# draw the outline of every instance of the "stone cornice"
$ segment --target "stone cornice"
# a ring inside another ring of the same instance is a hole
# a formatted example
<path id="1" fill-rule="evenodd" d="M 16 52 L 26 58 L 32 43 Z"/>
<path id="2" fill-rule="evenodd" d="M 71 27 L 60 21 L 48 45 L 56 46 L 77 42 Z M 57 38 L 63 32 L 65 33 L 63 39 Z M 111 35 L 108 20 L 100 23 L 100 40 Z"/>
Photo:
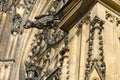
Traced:
<path id="1" fill-rule="evenodd" d="M 116 0 L 98 0 L 101 4 L 108 8 L 120 16 L 120 1 Z"/>
<path id="2" fill-rule="evenodd" d="M 120 4 L 119 3 L 115 3 L 117 2 L 113 0 L 85 0 L 87 1 L 81 0 L 77 0 L 73 1 L 69 4 L 72 4 L 72 6 L 71 8 L 70 5 L 66 6 L 66 8 L 65 8 L 58 14 L 62 16 L 61 20 L 59 24 L 59 27 L 64 30 L 67 31 L 69 31 L 75 23 L 85 15 L 91 8 L 92 7 L 98 2 L 101 3 L 101 4 L 114 12 L 119 15 L 120 11 L 119 6 L 120 8 Z M 75 4 L 73 6 L 72 2 L 73 3 Z"/>
<path id="3" fill-rule="evenodd" d="M 64 13 L 63 18 L 62 17 L 60 24 L 59 22 L 59 27 L 62 27 L 60 28 L 66 31 L 69 31 L 76 22 L 85 15 L 85 12 L 86 14 L 88 10 L 89 12 L 89 10 L 93 5 L 94 4 L 97 2 L 94 0 L 88 0 L 84 1 L 84 0 L 83 1 L 79 0 L 77 0 L 75 4 L 73 5 L 72 5 L 71 9 L 68 10 L 68 12 L 64 12 L 64 10 L 61 12 Z"/>

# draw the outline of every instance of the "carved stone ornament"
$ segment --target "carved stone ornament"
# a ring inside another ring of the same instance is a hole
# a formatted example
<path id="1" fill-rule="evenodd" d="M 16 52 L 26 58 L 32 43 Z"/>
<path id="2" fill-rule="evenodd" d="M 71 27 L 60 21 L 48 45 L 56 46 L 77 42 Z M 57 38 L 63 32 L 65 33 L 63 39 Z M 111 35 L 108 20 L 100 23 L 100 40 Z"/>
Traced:
<path id="1" fill-rule="evenodd" d="M 90 26 L 90 31 L 89 36 L 90 34 L 88 41 L 87 41 L 89 44 L 88 48 L 87 61 L 86 65 L 85 76 L 84 80 L 89 80 L 90 77 L 94 69 L 96 70 L 99 75 L 99 77 L 101 80 L 105 80 L 106 64 L 105 66 L 104 57 L 104 52 L 103 43 L 103 39 L 102 32 L 104 28 L 103 27 L 104 21 L 99 18 L 100 17 L 95 16 L 94 19 L 90 22 L 91 28 Z M 99 45 L 96 45 L 97 44 Z M 98 52 L 95 52 L 96 51 Z"/>
<path id="2" fill-rule="evenodd" d="M 119 27 L 120 21 L 120 19 L 116 16 L 108 11 L 106 11 L 106 15 L 105 16 L 106 20 L 110 21 L 111 23 L 115 23 L 117 27 L 118 25 Z"/>
<path id="3" fill-rule="evenodd" d="M 19 2 L 21 0 L 0 0 L 0 10 L 1 12 L 5 12 L 5 13 L 11 9 L 11 7 L 16 6 Z"/>
<path id="4" fill-rule="evenodd" d="M 58 26 L 56 24 L 59 19 L 58 18 L 58 17 L 53 16 L 55 15 L 49 14 L 47 15 L 43 15 L 37 16 L 35 17 L 36 21 L 33 22 L 31 21 L 29 19 L 24 27 L 26 29 L 33 28 L 44 29 L 56 27 Z"/>
<path id="5" fill-rule="evenodd" d="M 15 36 L 16 35 L 19 33 L 22 34 L 23 33 L 23 29 L 20 28 L 20 25 L 22 28 L 21 24 L 23 20 L 24 22 L 24 19 L 27 19 L 32 11 L 34 4 L 36 1 L 37 0 L 0 0 L 0 12 L 3 13 L 10 14 L 12 17 L 13 15 L 13 19 L 11 27 L 12 25 L 13 27 L 11 31 L 11 34 Z M 19 8 L 20 10 L 22 7 L 23 12 L 19 12 Z"/>
<path id="6" fill-rule="evenodd" d="M 56 12 L 55 13 L 59 11 L 64 5 L 70 1 L 71 0 L 52 0 L 54 1 L 53 4 L 52 8 L 48 11 L 51 13 L 52 11 L 52 13 Z"/>
<path id="7" fill-rule="evenodd" d="M 120 24 L 120 19 L 116 18 L 116 25 L 119 26 Z"/>
<path id="8" fill-rule="evenodd" d="M 12 0 L 15 1 L 11 11 L 14 11 L 12 13 L 13 17 L 12 22 L 12 27 L 11 34 L 15 36 L 19 33 L 22 34 L 23 32 L 23 27 L 22 29 L 20 28 L 24 26 L 23 25 L 26 21 L 23 19 L 27 19 L 29 16 L 29 15 L 32 11 L 34 4 L 36 1 L 37 0 Z M 19 12 L 19 9 L 22 9 L 23 12 Z M 23 24 L 22 20 L 23 21 L 25 22 Z"/>
<path id="9" fill-rule="evenodd" d="M 23 0 L 26 7 L 26 14 L 30 13 L 32 10 L 33 6 L 36 1 L 37 0 Z"/>
<path id="10" fill-rule="evenodd" d="M 18 34 L 20 30 L 20 25 L 22 21 L 22 19 L 20 15 L 18 14 L 16 14 L 13 19 L 13 29 L 11 30 L 11 34 L 14 35 Z"/>
<path id="11" fill-rule="evenodd" d="M 37 40 L 37 46 L 38 44 L 40 48 L 41 47 L 43 51 L 42 52 L 49 47 L 54 45 L 58 43 L 62 40 L 63 40 L 63 39 L 66 35 L 67 33 L 58 28 L 57 24 L 58 20 L 59 19 L 55 16 L 50 14 L 51 15 L 43 15 L 35 17 L 36 21 L 33 22 L 28 20 L 24 26 L 25 29 L 33 28 L 37 28 L 42 31 L 39 31 L 39 33 L 35 35 L 35 37 Z"/>
<path id="12" fill-rule="evenodd" d="M 67 37 L 67 33 L 59 28 L 58 28 L 57 24 L 59 20 L 60 19 L 56 16 L 52 14 L 46 14 L 48 15 L 43 15 L 35 17 L 35 19 L 37 20 L 33 21 L 28 20 L 24 26 L 25 29 L 34 28 L 36 28 L 40 31 L 33 37 L 35 37 L 34 42 L 30 45 L 34 48 L 31 49 L 32 55 L 28 57 L 30 58 L 29 62 L 26 62 L 26 66 L 27 76 L 28 74 L 27 80 L 31 79 L 35 80 L 33 79 L 40 80 L 60 80 L 60 77 L 62 65 L 65 57 L 64 55 L 69 51 L 67 44 L 68 46 L 68 38 L 65 37 Z M 64 39 L 64 46 L 61 50 L 57 50 L 57 53 L 52 52 L 52 51 L 56 51 L 56 49 L 54 47 L 58 45 L 61 41 L 63 41 Z"/>
<path id="13" fill-rule="evenodd" d="M 111 23 L 115 22 L 115 16 L 110 13 L 107 11 L 106 10 L 106 14 L 105 18 L 111 22 Z"/>
<path id="14" fill-rule="evenodd" d="M 65 56 L 66 52 L 68 52 L 69 49 L 67 47 L 63 47 L 59 52 L 58 54 L 50 51 L 54 50 L 55 49 L 50 49 L 39 56 L 35 56 L 37 57 L 33 59 L 30 57 L 30 62 L 27 62 L 25 63 L 26 67 L 27 78 L 26 80 L 32 79 L 33 80 L 55 80 L 53 79 L 58 80 L 62 79 L 60 78 L 61 74 L 61 70 L 63 66 L 64 60 L 64 59 L 68 57 Z M 58 53 L 58 50 L 57 51 Z"/>

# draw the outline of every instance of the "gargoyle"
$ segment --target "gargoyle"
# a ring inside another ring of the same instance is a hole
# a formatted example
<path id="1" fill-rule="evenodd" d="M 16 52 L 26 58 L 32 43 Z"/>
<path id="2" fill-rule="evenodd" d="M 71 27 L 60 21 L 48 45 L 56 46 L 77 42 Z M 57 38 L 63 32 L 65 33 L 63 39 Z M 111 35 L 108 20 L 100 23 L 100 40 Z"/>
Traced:
<path id="1" fill-rule="evenodd" d="M 43 15 L 37 16 L 35 17 L 36 21 L 32 21 L 28 20 L 24 26 L 25 29 L 33 28 L 44 29 L 49 28 L 49 29 L 56 26 L 56 23 L 59 19 L 53 15 L 49 15 L 51 14 L 47 15 Z"/>

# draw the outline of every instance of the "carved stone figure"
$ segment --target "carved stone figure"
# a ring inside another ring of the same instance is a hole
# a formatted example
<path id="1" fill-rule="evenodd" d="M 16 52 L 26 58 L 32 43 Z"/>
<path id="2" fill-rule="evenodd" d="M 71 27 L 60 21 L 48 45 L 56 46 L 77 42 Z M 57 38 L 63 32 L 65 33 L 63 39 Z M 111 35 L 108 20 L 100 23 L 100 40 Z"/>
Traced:
<path id="1" fill-rule="evenodd" d="M 25 29 L 32 28 L 44 29 L 49 28 L 56 27 L 57 25 L 56 26 L 56 21 L 59 19 L 57 18 L 53 15 L 41 15 L 34 18 L 37 20 L 33 22 L 34 21 L 28 21 L 30 20 L 27 21 L 24 27 Z"/>

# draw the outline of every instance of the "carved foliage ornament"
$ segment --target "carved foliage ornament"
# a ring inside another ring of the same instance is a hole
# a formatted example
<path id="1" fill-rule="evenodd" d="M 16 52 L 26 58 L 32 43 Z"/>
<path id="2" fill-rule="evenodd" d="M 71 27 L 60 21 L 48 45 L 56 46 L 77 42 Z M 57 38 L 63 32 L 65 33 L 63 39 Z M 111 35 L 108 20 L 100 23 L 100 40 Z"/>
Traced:
<path id="1" fill-rule="evenodd" d="M 35 17 L 36 21 L 33 22 L 28 20 L 26 24 L 25 26 L 24 24 L 24 28 L 26 29 L 33 28 L 37 28 L 42 31 L 39 31 L 39 33 L 35 35 L 35 37 L 37 40 L 37 45 L 39 45 L 40 49 L 39 51 L 42 53 L 43 52 L 48 48 L 51 46 L 55 45 L 61 41 L 62 40 L 63 40 L 67 33 L 58 28 L 57 24 L 58 20 L 59 19 L 55 16 L 50 14 L 51 15 L 43 15 Z M 41 50 L 42 48 L 42 52 Z"/>
<path id="2" fill-rule="evenodd" d="M 29 15 L 31 12 L 36 1 L 37 0 L 0 0 L 0 12 L 4 13 L 8 14 L 7 13 L 13 16 L 12 24 L 13 28 L 11 31 L 11 34 L 15 36 L 15 35 L 19 33 L 22 34 L 23 32 L 23 30 L 20 30 L 21 23 L 23 20 L 24 19 L 29 17 Z M 18 10 L 22 8 L 19 7 L 22 7 L 23 11 L 24 12 L 21 12 Z"/>
<path id="3" fill-rule="evenodd" d="M 110 21 L 111 23 L 115 23 L 117 27 L 118 26 L 120 25 L 120 19 L 119 18 L 108 11 L 106 11 L 106 15 L 105 16 L 106 20 Z"/>
<path id="4" fill-rule="evenodd" d="M 92 20 L 90 24 L 91 24 L 90 33 L 89 32 L 90 35 L 88 41 L 89 45 L 88 49 L 88 53 L 87 56 L 88 54 L 87 60 L 85 73 L 85 77 L 84 80 L 89 80 L 90 76 L 95 68 L 96 71 L 97 69 L 98 74 L 100 75 L 100 79 L 103 80 L 105 80 L 105 76 L 106 66 L 104 60 L 104 54 L 103 43 L 103 39 L 102 32 L 104 28 L 103 27 L 104 21 L 99 18 L 100 17 L 95 16 L 93 20 Z M 98 45 L 97 45 L 98 47 L 94 47 L 95 44 L 97 44 L 98 43 Z M 97 38 L 97 40 L 98 42 L 96 43 L 94 43 Z M 98 53 L 94 52 L 96 49 Z"/>
<path id="5" fill-rule="evenodd" d="M 66 40 L 65 38 L 67 34 L 67 33 L 62 30 L 58 28 L 57 23 L 59 21 L 58 17 L 55 16 L 51 14 L 47 14 L 49 15 L 43 15 L 35 17 L 36 21 L 32 21 L 28 20 L 24 26 L 25 29 L 34 28 L 40 29 L 39 30 L 39 32 L 35 35 L 35 39 L 33 44 L 31 45 L 33 46 L 32 50 L 32 54 L 30 58 L 30 62 L 27 63 L 26 67 L 27 69 L 28 79 L 30 78 L 34 78 L 34 80 L 37 76 L 37 80 L 41 80 L 44 79 L 44 76 L 47 76 L 46 80 L 52 79 L 50 80 L 56 79 L 60 79 L 60 75 L 61 69 L 64 59 L 63 57 L 66 52 L 69 51 L 67 46 L 68 42 L 69 41 L 65 41 L 65 47 L 61 49 L 59 53 L 56 57 L 59 56 L 61 56 L 57 58 L 56 63 L 57 64 L 59 63 L 60 65 L 55 68 L 52 69 L 54 70 L 48 69 L 48 68 L 51 62 L 51 56 L 53 55 L 49 55 L 49 53 L 54 54 L 49 50 L 55 46 L 65 39 Z M 38 62 L 42 62 L 42 66 L 37 65 Z M 30 69 L 33 67 L 34 67 L 34 70 Z M 46 59 L 41 59 L 44 58 Z M 31 65 L 33 64 L 34 66 Z M 33 76 L 30 76 L 31 75 Z"/>
<path id="6" fill-rule="evenodd" d="M 15 35 L 19 33 L 22 34 L 23 32 L 23 30 L 20 30 L 21 22 L 23 25 L 22 21 L 24 21 L 24 19 L 29 17 L 29 15 L 31 12 L 33 8 L 34 4 L 36 1 L 37 0 L 23 0 L 23 2 L 22 4 L 22 0 L 19 0 L 19 3 L 16 4 L 18 5 L 14 5 L 14 10 L 13 14 L 14 12 L 13 17 L 12 23 L 13 29 L 11 30 L 11 34 L 15 36 Z M 17 12 L 17 7 L 19 9 L 21 5 L 23 12 L 21 13 L 20 14 L 18 10 Z M 24 13 L 24 14 L 23 15 L 23 13 Z"/>
<path id="7" fill-rule="evenodd" d="M 51 49 L 41 55 L 42 56 L 37 57 L 37 59 L 34 59 L 34 62 L 26 62 L 26 68 L 27 76 L 27 80 L 31 79 L 35 80 L 33 79 L 40 80 L 45 80 L 43 79 L 48 80 L 55 80 L 53 79 L 58 80 L 62 79 L 60 77 L 61 73 L 61 69 L 63 66 L 63 64 L 66 52 L 70 51 L 69 50 L 67 46 L 63 47 L 60 51 L 56 51 L 59 53 L 55 53 L 51 51 L 56 49 Z M 51 67 L 52 66 L 54 67 Z"/>
<path id="8" fill-rule="evenodd" d="M 46 29 L 42 31 L 35 35 L 35 39 L 36 37 L 35 42 L 32 46 L 33 46 L 32 51 L 33 55 L 32 58 L 34 58 L 34 57 L 39 55 L 46 51 L 47 50 L 51 47 L 52 47 L 60 43 L 64 38 L 66 36 L 64 32 L 58 29 L 57 30 L 55 29 Z"/>

